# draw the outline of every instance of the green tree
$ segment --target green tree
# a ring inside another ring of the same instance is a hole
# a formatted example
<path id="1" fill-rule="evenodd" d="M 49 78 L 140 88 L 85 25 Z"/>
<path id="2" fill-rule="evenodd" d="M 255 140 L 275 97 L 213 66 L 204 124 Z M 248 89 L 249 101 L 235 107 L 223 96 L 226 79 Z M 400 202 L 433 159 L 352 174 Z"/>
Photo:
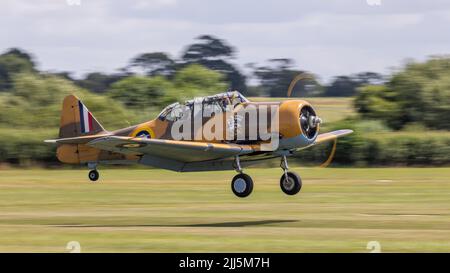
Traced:
<path id="1" fill-rule="evenodd" d="M 120 101 L 126 105 L 136 109 L 143 110 L 147 107 L 162 107 L 169 103 L 176 101 L 183 101 L 194 97 L 212 94 L 222 92 L 226 85 L 222 81 L 223 75 L 215 71 L 206 68 L 197 64 L 193 64 L 181 69 L 175 73 L 171 81 L 161 76 L 150 77 L 142 76 L 130 76 L 112 84 L 109 94 L 111 97 Z"/>
<path id="2" fill-rule="evenodd" d="M 192 64 L 178 71 L 175 75 L 174 79 L 174 83 L 177 95 L 175 96 L 177 100 L 182 100 L 189 99 L 194 97 L 199 96 L 209 95 L 221 92 L 225 89 L 226 84 L 222 81 L 224 77 L 223 75 L 217 72 L 197 64 Z"/>
<path id="3" fill-rule="evenodd" d="M 290 59 L 281 58 L 279 59 L 271 59 L 267 61 L 267 65 L 263 66 L 255 66 L 253 72 L 257 79 L 259 80 L 262 91 L 272 97 L 286 97 L 289 87 L 291 83 L 297 75 L 304 73 L 304 72 L 294 68 L 294 61 Z M 305 79 L 299 81 L 295 86 L 292 92 L 291 96 L 312 96 L 317 95 L 320 89 L 319 83 L 314 79 Z"/>
<path id="4" fill-rule="evenodd" d="M 98 72 L 94 72 L 86 75 L 84 79 L 75 81 L 76 84 L 81 87 L 89 90 L 95 93 L 103 93 L 107 91 L 111 86 L 114 83 L 124 78 L 125 76 L 121 74 L 106 74 Z"/>
<path id="5" fill-rule="evenodd" d="M 385 121 L 389 126 L 393 128 L 398 129 L 402 127 L 401 114 L 400 110 L 397 103 L 393 101 L 395 95 L 390 89 L 385 86 L 381 85 L 366 85 L 358 89 L 358 93 L 354 101 L 354 105 L 356 110 L 360 113 L 363 118 L 368 119 L 380 119 Z"/>
<path id="6" fill-rule="evenodd" d="M 347 97 L 354 96 L 357 92 L 357 88 L 361 87 L 365 85 L 379 85 L 384 83 L 383 76 L 377 73 L 371 72 L 365 72 L 347 76 L 339 76 L 335 77 L 333 81 L 330 85 L 325 88 L 323 96 L 340 97 Z"/>
<path id="7" fill-rule="evenodd" d="M 348 76 L 337 76 L 330 85 L 325 88 L 324 96 L 337 97 L 341 97 L 352 96 L 356 93 L 356 89 L 359 87 L 359 83 L 355 81 L 352 77 Z"/>
<path id="8" fill-rule="evenodd" d="M 235 55 L 235 49 L 223 40 L 209 35 L 202 35 L 197 38 L 198 42 L 188 46 L 182 54 L 182 65 L 185 66 L 191 64 L 200 64 L 210 69 L 221 73 L 225 75 L 225 81 L 230 84 L 229 89 L 241 91 L 241 92 L 245 93 L 246 87 L 246 78 L 231 62 Z"/>
<path id="9" fill-rule="evenodd" d="M 425 125 L 430 128 L 450 130 L 450 120 L 446 117 L 450 116 L 450 106 L 448 103 L 450 100 L 450 58 L 446 57 L 434 57 L 423 63 L 409 63 L 400 71 L 394 74 L 384 87 L 379 89 L 375 89 L 371 88 L 361 89 L 355 100 L 356 109 L 363 115 L 385 120 L 393 129 L 400 129 L 410 123 L 420 123 Z"/>
<path id="10" fill-rule="evenodd" d="M 52 75 L 43 75 L 23 73 L 14 75 L 12 87 L 9 92 L 3 93 L 0 97 L 0 121 L 3 126 L 18 128 L 24 127 L 28 130 L 34 130 L 38 128 L 52 128 L 57 133 L 60 120 L 61 105 L 64 97 L 70 94 L 76 95 L 83 101 L 106 128 L 119 128 L 128 125 L 127 121 L 135 121 L 134 115 L 124 109 L 121 103 L 106 96 L 101 96 L 93 94 L 76 86 L 70 81 L 63 78 Z"/>
<path id="11" fill-rule="evenodd" d="M 126 105 L 132 107 L 137 108 L 142 110 L 146 110 L 145 107 L 160 106 L 166 94 L 173 86 L 168 80 L 161 76 L 154 77 L 136 76 L 130 76 L 119 81 L 113 84 L 109 93 L 112 98 L 119 100 Z"/>
<path id="12" fill-rule="evenodd" d="M 31 56 L 31 55 L 20 49 L 14 48 L 7 50 L 4 54 L 0 55 L 0 91 L 8 89 L 12 87 L 12 79 L 15 74 L 20 73 L 31 73 L 36 72 L 35 68 L 35 64 Z"/>
<path id="13" fill-rule="evenodd" d="M 449 83 L 450 71 L 450 58 L 446 57 L 435 57 L 423 63 L 411 63 L 407 64 L 404 70 L 394 75 L 388 85 L 392 89 L 395 94 L 395 99 L 402 111 L 402 117 L 403 124 L 414 122 L 421 122 L 431 128 L 440 129 L 450 129 L 450 120 L 447 118 L 450 114 L 450 108 L 448 103 L 450 96 L 450 87 Z"/>
<path id="14" fill-rule="evenodd" d="M 152 53 L 144 53 L 139 55 L 135 57 L 130 61 L 129 68 L 137 68 L 142 71 L 143 71 L 145 75 L 150 76 L 158 76 L 156 75 L 165 76 L 171 76 L 175 71 L 176 65 L 175 61 L 170 58 L 169 55 L 163 52 L 154 52 Z"/>

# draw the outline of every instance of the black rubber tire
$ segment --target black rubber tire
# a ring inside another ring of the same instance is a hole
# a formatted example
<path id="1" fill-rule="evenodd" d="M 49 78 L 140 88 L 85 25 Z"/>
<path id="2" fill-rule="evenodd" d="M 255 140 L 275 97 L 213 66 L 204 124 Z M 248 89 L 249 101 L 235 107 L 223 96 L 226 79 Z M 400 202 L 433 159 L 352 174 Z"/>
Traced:
<path id="1" fill-rule="evenodd" d="M 97 181 L 99 178 L 99 172 L 96 170 L 91 170 L 88 175 L 89 179 L 93 182 Z"/>
<path id="2" fill-rule="evenodd" d="M 280 185 L 281 189 L 285 194 L 290 195 L 294 195 L 298 193 L 301 189 L 302 187 L 302 183 L 301 179 L 299 175 L 293 172 L 287 172 L 288 180 L 287 182 L 285 179 L 285 174 L 282 175 L 280 179 Z"/>
<path id="3" fill-rule="evenodd" d="M 239 197 L 242 198 L 246 197 L 250 195 L 253 189 L 253 181 L 251 177 L 249 175 L 241 173 L 241 174 L 236 175 L 233 179 L 231 184 L 231 188 L 234 194 Z M 244 182 L 243 184 L 241 183 Z"/>

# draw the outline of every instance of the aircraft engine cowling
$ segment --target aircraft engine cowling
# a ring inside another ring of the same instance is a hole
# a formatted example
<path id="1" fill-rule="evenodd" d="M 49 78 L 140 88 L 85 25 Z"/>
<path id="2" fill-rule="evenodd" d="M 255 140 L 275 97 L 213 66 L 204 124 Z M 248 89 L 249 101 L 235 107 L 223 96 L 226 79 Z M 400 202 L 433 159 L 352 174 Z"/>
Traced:
<path id="1" fill-rule="evenodd" d="M 305 147 L 313 144 L 319 132 L 322 120 L 318 117 L 313 107 L 308 102 L 301 100 L 291 100 L 281 103 L 280 108 L 280 142 L 279 149 L 293 149 Z"/>

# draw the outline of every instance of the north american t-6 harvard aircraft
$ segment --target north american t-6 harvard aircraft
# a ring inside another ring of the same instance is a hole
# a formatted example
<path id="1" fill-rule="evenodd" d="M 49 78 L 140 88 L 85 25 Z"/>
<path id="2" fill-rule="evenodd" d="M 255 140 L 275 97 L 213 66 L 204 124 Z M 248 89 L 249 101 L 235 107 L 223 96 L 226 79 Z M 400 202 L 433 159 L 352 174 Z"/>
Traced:
<path id="1" fill-rule="evenodd" d="M 234 91 L 194 99 L 181 103 L 175 103 L 168 106 L 153 120 L 129 127 L 113 131 L 107 131 L 96 119 L 83 103 L 74 95 L 66 96 L 63 102 L 58 139 L 45 141 L 57 144 L 57 158 L 63 163 L 87 165 L 90 170 L 88 177 L 92 181 L 97 181 L 99 177 L 97 166 L 101 164 L 130 164 L 137 163 L 149 166 L 182 172 L 225 170 L 235 170 L 239 173 L 232 179 L 231 188 L 234 194 L 239 197 L 247 197 L 253 191 L 253 179 L 248 175 L 243 173 L 243 168 L 260 161 L 280 157 L 281 161 L 280 166 L 283 171 L 280 181 L 281 190 L 287 195 L 296 195 L 302 187 L 301 178 L 295 173 L 288 170 L 287 158 L 301 150 L 326 141 L 335 141 L 339 137 L 352 133 L 352 130 L 340 130 L 319 134 L 320 125 L 322 121 L 317 115 L 311 104 L 304 100 L 288 100 L 281 102 L 251 102 L 238 92 Z"/>

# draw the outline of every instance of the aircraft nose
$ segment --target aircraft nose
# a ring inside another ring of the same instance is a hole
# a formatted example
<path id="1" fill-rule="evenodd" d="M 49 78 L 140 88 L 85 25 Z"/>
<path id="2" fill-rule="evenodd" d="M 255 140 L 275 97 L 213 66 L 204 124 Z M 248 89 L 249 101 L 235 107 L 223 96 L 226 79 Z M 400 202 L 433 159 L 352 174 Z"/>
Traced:
<path id="1" fill-rule="evenodd" d="M 317 126 L 318 125 L 322 123 L 322 119 L 317 116 L 310 116 L 308 120 L 308 123 L 311 128 L 316 128 Z"/>

